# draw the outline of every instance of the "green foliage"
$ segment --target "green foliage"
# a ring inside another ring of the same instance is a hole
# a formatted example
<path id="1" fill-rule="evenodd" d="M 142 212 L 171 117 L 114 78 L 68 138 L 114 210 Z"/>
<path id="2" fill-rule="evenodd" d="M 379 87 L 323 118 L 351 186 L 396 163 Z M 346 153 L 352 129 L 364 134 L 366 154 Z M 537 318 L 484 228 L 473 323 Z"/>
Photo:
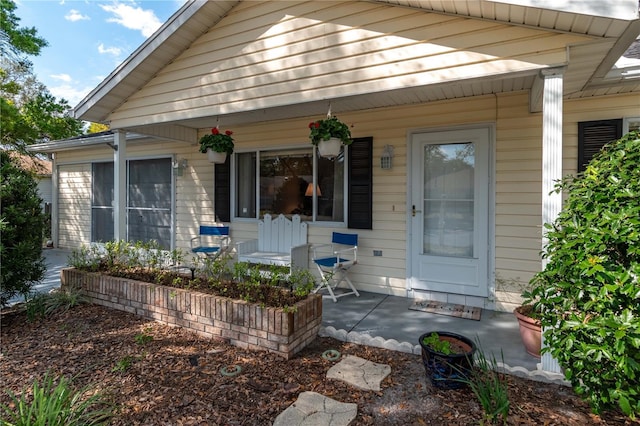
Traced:
<path id="1" fill-rule="evenodd" d="M 19 397 L 9 391 L 8 392 L 12 402 L 11 406 L 0 404 L 1 424 L 7 426 L 86 426 L 107 424 L 112 415 L 112 410 L 106 405 L 102 394 L 92 392 L 88 387 L 75 392 L 68 380 L 63 377 L 58 378 L 57 385 L 51 375 L 47 373 L 40 384 L 36 379 L 31 389 L 24 389 Z"/>
<path id="2" fill-rule="evenodd" d="M 26 146 L 43 139 L 54 140 L 82 134 L 82 122 L 73 118 L 69 113 L 71 108 L 67 101 L 63 99 L 57 100 L 36 78 L 33 72 L 32 64 L 26 57 L 30 55 L 40 55 L 40 50 L 48 44 L 43 38 L 39 37 L 35 28 L 19 27 L 20 18 L 15 15 L 16 3 L 9 0 L 0 0 L 0 126 L 1 130 L 0 141 L 3 145 L 12 147 L 22 153 L 27 153 Z"/>
<path id="3" fill-rule="evenodd" d="M 234 149 L 234 142 L 231 136 L 234 132 L 227 130 L 223 133 L 220 132 L 216 126 L 216 128 L 212 128 L 211 133 L 201 137 L 199 141 L 200 145 L 199 151 L 202 153 L 206 153 L 208 149 L 210 149 L 216 152 L 223 153 L 232 154 Z"/>
<path id="4" fill-rule="evenodd" d="M 24 154 L 33 155 L 26 151 L 26 146 L 33 144 L 42 140 L 55 140 L 80 135 L 82 131 L 82 122 L 71 117 L 70 112 L 71 108 L 67 101 L 63 99 L 59 100 L 50 94 L 46 86 L 36 80 L 30 63 L 2 63 L 0 70 L 0 123 L 2 130 L 0 137 L 2 144 L 9 146 Z"/>
<path id="5" fill-rule="evenodd" d="M 491 425 L 498 424 L 506 425 L 510 404 L 508 396 L 508 381 L 505 375 L 499 372 L 497 362 L 493 353 L 488 360 L 481 347 L 479 341 L 476 342 L 477 348 L 475 358 L 474 368 L 469 371 L 463 371 L 458 369 L 463 377 L 457 380 L 468 385 L 478 400 L 483 410 L 483 424 Z M 504 358 L 501 350 L 502 363 L 504 364 Z"/>
<path id="6" fill-rule="evenodd" d="M 0 305 L 4 306 L 14 295 L 21 294 L 26 298 L 36 282 L 42 281 L 46 269 L 42 252 L 42 239 L 44 224 L 44 215 L 41 208 L 41 200 L 37 191 L 37 182 L 31 174 L 14 165 L 6 151 L 0 151 L 0 170 L 2 178 L 0 190 L 1 210 L 0 221 L 0 262 L 2 266 L 0 270 Z"/>
<path id="7" fill-rule="evenodd" d="M 289 267 L 271 265 L 263 270 L 264 265 L 254 265 L 244 262 L 231 263 L 232 258 L 231 254 L 224 254 L 215 260 L 195 258 L 193 265 L 189 265 L 189 272 L 185 273 L 186 266 L 181 263 L 184 257 L 179 250 L 167 251 L 161 250 L 155 241 L 145 243 L 121 241 L 109 241 L 102 245 L 94 244 L 73 249 L 68 259 L 69 265 L 83 271 L 105 273 L 109 275 L 139 280 L 155 284 L 209 293 L 274 307 L 282 307 L 289 306 L 289 310 L 295 310 L 295 304 L 308 296 L 315 287 L 315 277 L 307 270 L 296 270 L 289 274 Z M 171 291 L 170 298 L 176 297 L 179 292 Z"/>
<path id="8" fill-rule="evenodd" d="M 48 294 L 42 293 L 36 293 L 27 298 L 25 306 L 28 321 L 30 322 L 47 317 L 59 312 L 65 312 L 78 305 L 86 302 L 86 298 L 82 295 L 78 289 L 68 289 L 66 290 L 58 290 Z"/>
<path id="9" fill-rule="evenodd" d="M 332 138 L 337 138 L 341 140 L 344 145 L 350 145 L 352 142 L 351 135 L 349 127 L 335 116 L 332 116 L 325 119 L 316 121 L 309 124 L 310 133 L 309 137 L 313 145 L 317 145 L 322 140 L 326 141 Z"/>
<path id="10" fill-rule="evenodd" d="M 0 57 L 26 55 L 39 55 L 42 48 L 49 44 L 45 40 L 37 35 L 37 30 L 33 27 L 19 27 L 20 18 L 15 15 L 16 5 L 14 1 L 6 0 L 0 0 Z"/>
<path id="11" fill-rule="evenodd" d="M 138 333 L 134 338 L 136 344 L 140 345 L 144 345 L 152 341 L 153 341 L 153 336 L 149 335 L 145 333 Z"/>
<path id="12" fill-rule="evenodd" d="M 544 255 L 548 260 L 546 267 L 532 279 L 533 288 L 524 303 L 534 301 L 544 330 L 544 339 L 548 346 L 542 351 L 549 352 L 557 359 L 577 393 L 587 399 L 595 412 L 617 407 L 633 419 L 640 411 L 640 169 L 640 138 L 638 132 L 633 132 L 609 144 L 590 162 L 585 171 L 574 179 L 566 178 L 556 187 L 569 193 L 566 205 L 555 222 L 547 227 L 549 241 Z"/>
<path id="13" fill-rule="evenodd" d="M 128 370 L 131 366 L 134 360 L 135 359 L 131 356 L 126 356 L 123 358 L 119 359 L 116 363 L 116 365 L 112 368 L 112 372 L 118 372 L 122 373 Z"/>
<path id="14" fill-rule="evenodd" d="M 428 336 L 423 338 L 423 343 L 434 351 L 446 355 L 450 355 L 452 352 L 450 342 L 446 340 L 441 340 L 439 335 L 434 332 Z"/>

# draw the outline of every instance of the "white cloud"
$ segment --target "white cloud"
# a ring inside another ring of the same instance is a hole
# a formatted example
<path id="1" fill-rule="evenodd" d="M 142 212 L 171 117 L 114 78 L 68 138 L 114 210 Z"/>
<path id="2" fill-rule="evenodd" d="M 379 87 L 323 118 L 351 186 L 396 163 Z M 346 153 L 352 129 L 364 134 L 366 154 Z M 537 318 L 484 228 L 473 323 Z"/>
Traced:
<path id="1" fill-rule="evenodd" d="M 64 84 L 48 88 L 50 92 L 54 96 L 59 99 L 64 99 L 69 102 L 70 106 L 75 107 L 93 88 L 92 86 L 76 87 L 73 83 L 68 82 L 72 84 Z"/>
<path id="2" fill-rule="evenodd" d="M 107 19 L 107 22 L 113 22 L 133 30 L 139 30 L 144 37 L 148 37 L 156 31 L 162 24 L 153 11 L 150 9 L 145 10 L 140 7 L 136 7 L 118 2 L 112 4 L 99 6 L 106 12 L 110 13 L 114 16 Z"/>
<path id="3" fill-rule="evenodd" d="M 85 15 L 83 15 L 78 11 L 74 9 L 71 9 L 65 16 L 64 18 L 69 21 L 74 22 L 82 20 L 90 20 L 89 16 Z"/>
<path id="4" fill-rule="evenodd" d="M 103 43 L 99 43 L 101 44 L 98 47 L 98 52 L 101 54 L 110 54 L 114 56 L 119 56 L 122 50 L 120 48 L 116 47 L 105 47 Z"/>
<path id="5" fill-rule="evenodd" d="M 50 77 L 56 80 L 60 80 L 65 82 L 69 82 L 72 80 L 70 75 L 66 74 L 53 74 L 55 75 L 51 75 Z"/>

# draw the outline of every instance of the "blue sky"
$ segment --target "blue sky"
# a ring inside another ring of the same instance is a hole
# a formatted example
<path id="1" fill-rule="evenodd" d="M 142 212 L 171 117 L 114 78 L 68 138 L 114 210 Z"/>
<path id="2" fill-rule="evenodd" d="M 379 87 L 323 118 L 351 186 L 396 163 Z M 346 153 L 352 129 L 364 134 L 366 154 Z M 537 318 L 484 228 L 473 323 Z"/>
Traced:
<path id="1" fill-rule="evenodd" d="M 55 97 L 65 99 L 74 107 L 94 88 L 138 47 L 183 4 L 185 0 L 140 0 L 136 1 L 126 0 L 74 0 L 15 0 L 17 7 L 15 14 L 20 18 L 19 27 L 35 27 L 40 35 L 50 44 L 42 50 L 40 56 L 30 58 L 34 65 L 34 70 L 38 78 Z"/>

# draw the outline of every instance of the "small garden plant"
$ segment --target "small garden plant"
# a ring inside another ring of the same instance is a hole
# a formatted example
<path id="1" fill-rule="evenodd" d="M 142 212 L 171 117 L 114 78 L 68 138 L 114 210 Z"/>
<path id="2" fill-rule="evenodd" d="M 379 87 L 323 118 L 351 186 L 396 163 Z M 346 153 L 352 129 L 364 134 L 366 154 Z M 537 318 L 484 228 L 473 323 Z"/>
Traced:
<path id="1" fill-rule="evenodd" d="M 441 353 L 445 355 L 449 355 L 452 353 L 450 341 L 446 340 L 441 340 L 439 335 L 434 332 L 428 336 L 423 338 L 423 343 L 430 348 L 436 352 Z"/>
<path id="2" fill-rule="evenodd" d="M 54 378 L 51 374 L 47 374 L 41 381 L 35 380 L 31 389 L 24 389 L 20 396 L 8 392 L 12 402 L 10 406 L 0 404 L 0 425 L 35 425 L 58 426 L 86 426 L 107 424 L 113 413 L 101 394 L 92 392 L 88 387 L 76 391 L 69 380 L 64 377 Z"/>
<path id="3" fill-rule="evenodd" d="M 637 130 L 608 145 L 587 165 L 586 170 L 575 178 L 566 178 L 557 187 L 568 195 L 564 208 L 554 223 L 548 226 L 548 242 L 544 256 L 549 260 L 545 268 L 533 278 L 533 289 L 525 295 L 525 303 L 533 302 L 539 314 L 547 346 L 542 350 L 557 359 L 576 392 L 588 400 L 595 413 L 604 409 L 619 408 L 632 419 L 640 413 L 640 169 L 640 136 Z"/>
<path id="4" fill-rule="evenodd" d="M 111 241 L 102 246 L 94 245 L 90 247 L 84 246 L 72 251 L 68 264 L 82 271 L 99 272 L 114 276 L 138 280 L 171 287 L 187 289 L 242 300 L 267 306 L 291 309 L 297 302 L 306 298 L 315 286 L 315 278 L 308 270 L 297 270 L 289 274 L 288 268 L 274 266 L 264 270 L 258 265 L 251 265 L 245 262 L 231 263 L 229 255 L 220 256 L 214 260 L 206 259 L 197 259 L 190 268 L 180 267 L 184 260 L 184 256 L 180 250 L 164 251 L 154 242 L 144 243 L 139 242 Z"/>

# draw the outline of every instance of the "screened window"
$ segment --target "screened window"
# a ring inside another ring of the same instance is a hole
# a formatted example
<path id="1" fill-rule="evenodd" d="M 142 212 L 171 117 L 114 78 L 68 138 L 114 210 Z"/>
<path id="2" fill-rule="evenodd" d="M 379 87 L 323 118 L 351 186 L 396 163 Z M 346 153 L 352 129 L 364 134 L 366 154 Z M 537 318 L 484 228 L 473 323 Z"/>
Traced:
<path id="1" fill-rule="evenodd" d="M 92 183 L 91 238 L 91 242 L 104 242 L 113 240 L 114 232 L 113 200 L 114 198 L 114 166 L 113 162 L 107 162 L 103 163 L 92 163 Z"/>
<path id="2" fill-rule="evenodd" d="M 128 216 L 128 241 L 145 241 L 156 240 L 162 248 L 171 249 L 172 185 L 171 162 L 169 158 L 160 159 L 128 161 L 128 204 L 127 208 Z"/>
<path id="3" fill-rule="evenodd" d="M 244 218 L 258 218 L 268 213 L 274 215 L 282 214 L 287 215 L 299 214 L 305 220 L 343 222 L 345 207 L 345 169 L 344 152 L 333 159 L 319 157 L 314 159 L 312 149 L 267 151 L 241 153 L 236 156 L 236 216 Z"/>
<path id="4" fill-rule="evenodd" d="M 127 240 L 132 241 L 145 241 L 156 240 L 162 248 L 171 249 L 172 221 L 172 171 L 170 158 L 147 160 L 131 160 L 127 162 Z M 114 236 L 114 162 L 109 162 L 92 164 L 92 242 L 103 242 L 113 240 Z"/>

